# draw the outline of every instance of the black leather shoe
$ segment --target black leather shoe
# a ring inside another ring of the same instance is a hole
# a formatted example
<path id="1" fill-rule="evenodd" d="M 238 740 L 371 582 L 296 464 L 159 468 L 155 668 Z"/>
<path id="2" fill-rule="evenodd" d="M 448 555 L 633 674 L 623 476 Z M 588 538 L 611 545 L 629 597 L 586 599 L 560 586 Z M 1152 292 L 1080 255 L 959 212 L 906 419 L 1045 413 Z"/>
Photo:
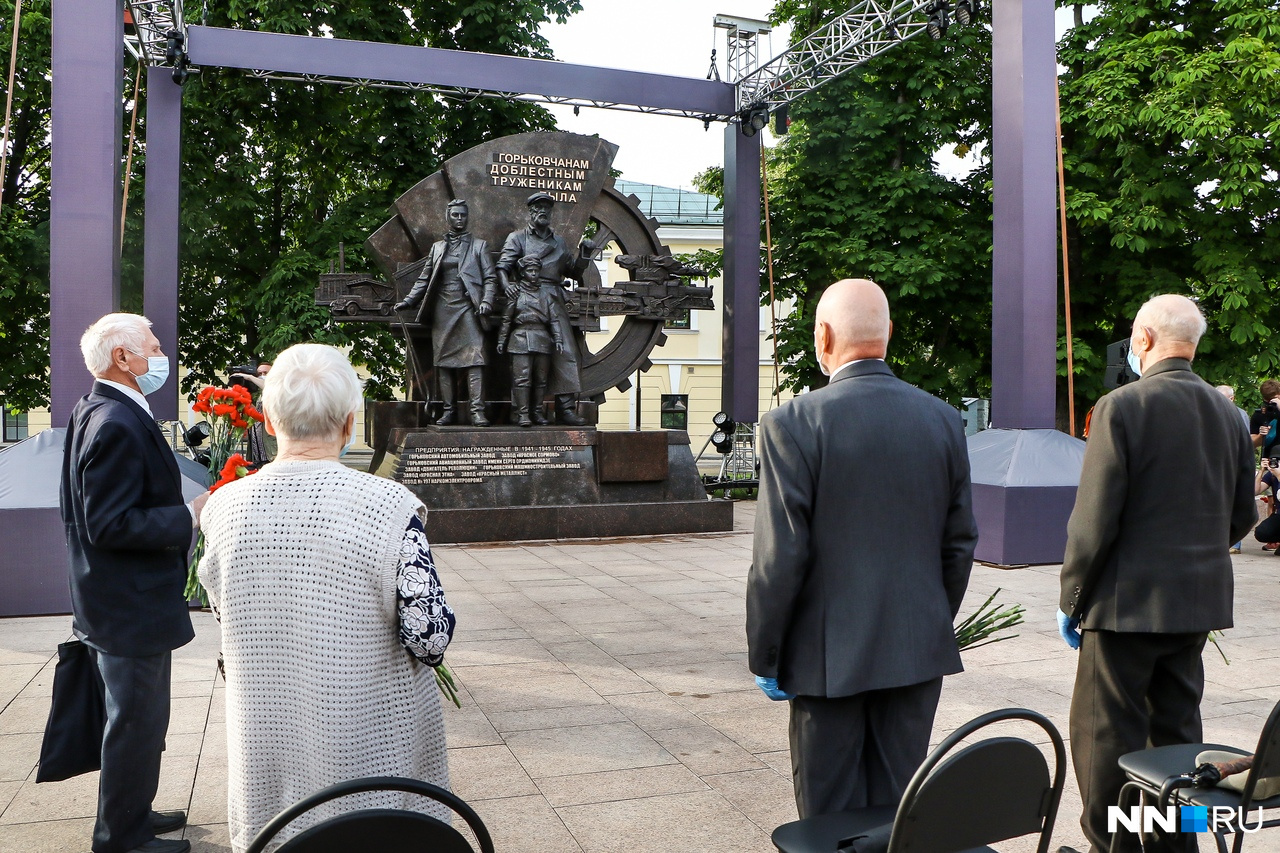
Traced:
<path id="1" fill-rule="evenodd" d="M 172 840 L 155 838 L 127 852 L 129 853 L 189 853 L 191 846 L 190 842 L 185 840 Z"/>
<path id="2" fill-rule="evenodd" d="M 187 821 L 187 814 L 180 810 L 160 812 L 152 810 L 150 814 L 150 825 L 153 832 L 158 835 L 174 831 L 186 825 Z"/>

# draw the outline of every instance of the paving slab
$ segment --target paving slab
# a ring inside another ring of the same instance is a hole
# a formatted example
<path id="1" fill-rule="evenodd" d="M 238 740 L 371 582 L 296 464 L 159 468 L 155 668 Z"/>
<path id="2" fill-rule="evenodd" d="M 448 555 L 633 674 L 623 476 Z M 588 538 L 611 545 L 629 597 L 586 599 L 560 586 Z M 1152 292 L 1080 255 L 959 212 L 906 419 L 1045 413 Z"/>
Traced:
<path id="1" fill-rule="evenodd" d="M 733 533 L 623 540 L 438 547 L 434 555 L 460 624 L 448 657 L 459 683 L 462 708 L 444 707 L 453 786 L 487 821 L 499 849 L 544 853 L 612 851 L 770 851 L 769 831 L 795 816 L 785 704 L 770 702 L 754 688 L 745 661 L 743 606 L 755 506 L 740 503 Z M 75 851 L 89 848 L 98 775 L 38 786 L 32 780 L 48 705 L 56 646 L 71 634 L 67 616 L 0 619 L 0 851 Z M 997 588 L 1001 604 L 1021 604 L 1027 617 L 1013 639 L 964 652 L 965 673 L 946 679 L 932 743 L 975 716 L 998 707 L 1025 706 L 1045 713 L 1065 736 L 1076 660 L 1056 634 L 1057 566 L 1010 569 L 977 565 L 962 612 L 969 613 Z M 230 853 L 225 823 L 227 774 L 224 688 L 214 666 L 221 636 L 209 613 L 196 613 L 196 640 L 174 654 L 173 715 L 157 807 L 189 809 L 191 821 L 183 834 L 199 853 Z M 1220 640 L 1230 665 L 1208 647 L 1203 711 L 1206 738 L 1250 748 L 1280 694 L 1280 561 L 1250 541 L 1236 557 L 1236 625 Z M 1082 844 L 1075 776 L 1070 771 L 1052 847 Z M 1265 833 L 1249 841 L 1250 850 L 1277 853 L 1280 842 Z M 1035 844 L 1026 838 L 998 846 L 1005 853 L 1030 853 Z M 1007 732 L 1045 743 L 1047 738 L 1030 726 L 1011 726 Z"/>

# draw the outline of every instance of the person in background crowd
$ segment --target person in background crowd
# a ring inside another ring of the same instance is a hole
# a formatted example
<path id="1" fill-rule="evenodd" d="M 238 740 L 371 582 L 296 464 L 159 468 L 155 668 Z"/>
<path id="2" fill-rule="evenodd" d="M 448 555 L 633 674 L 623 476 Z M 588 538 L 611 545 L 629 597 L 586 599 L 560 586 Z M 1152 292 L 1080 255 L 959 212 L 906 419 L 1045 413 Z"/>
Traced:
<path id="1" fill-rule="evenodd" d="M 278 448 L 276 438 L 266 432 L 265 423 L 255 421 L 247 432 L 247 455 L 250 462 L 256 466 L 263 465 L 273 460 Z M 266 361 L 258 363 L 254 374 L 235 373 L 231 376 L 244 380 L 256 388 L 255 397 L 259 396 L 264 386 L 265 379 L 271 368 L 271 363 Z"/>
<path id="2" fill-rule="evenodd" d="M 887 299 L 879 286 L 868 280 L 842 280 L 828 287 L 816 308 L 815 347 L 818 364 L 831 378 L 828 386 L 800 396 L 763 416 L 759 428 L 760 492 L 746 602 L 749 667 L 762 691 L 773 700 L 790 700 L 790 740 L 795 795 L 800 818 L 869 806 L 895 806 L 926 754 L 944 676 L 963 670 L 952 626 L 968 584 L 978 532 L 972 512 L 969 463 L 961 417 L 954 407 L 896 378 L 884 360 L 892 329 Z M 904 519 L 911 519 L 911 536 L 902 536 Z"/>
<path id="3" fill-rule="evenodd" d="M 184 827 L 187 816 L 182 812 L 153 812 L 170 712 L 171 653 L 195 637 L 183 591 L 187 575 L 187 553 L 209 492 L 184 505 L 178 464 L 151 413 L 145 396 L 159 389 L 168 377 L 170 362 L 144 316 L 116 312 L 102 317 L 85 331 L 80 344 L 86 366 L 95 379 L 92 392 L 77 403 L 68 424 L 60 488 L 60 505 L 67 536 L 74 634 L 87 646 L 103 681 L 106 716 L 92 850 L 97 853 L 186 853 L 191 843 L 155 837 Z"/>
<path id="4" fill-rule="evenodd" d="M 1205 683 L 1201 653 L 1209 631 L 1232 627 L 1233 587 L 1232 560 L 1223 546 L 1241 539 L 1255 521 L 1252 447 L 1236 408 L 1193 372 L 1190 364 L 1207 325 L 1196 304 L 1184 296 L 1162 295 L 1149 300 L 1138 311 L 1132 327 L 1130 352 L 1140 379 L 1108 393 L 1096 404 L 1061 572 L 1058 624 L 1062 638 L 1080 654 L 1070 713 L 1072 757 L 1084 806 L 1081 825 L 1094 853 L 1110 850 L 1107 816 L 1126 778 L 1117 761 L 1122 755 L 1149 747 L 1202 741 L 1200 705 Z M 1155 837 L 1147 850 L 1195 850 L 1194 834 Z M 1123 851 L 1139 850 L 1137 837 L 1125 833 L 1116 839 Z"/>
<path id="5" fill-rule="evenodd" d="M 1270 490 L 1272 497 L 1280 491 L 1280 478 L 1270 464 L 1271 460 L 1264 456 L 1255 478 L 1255 495 L 1263 496 Z M 1254 530 L 1254 535 L 1257 540 L 1264 543 L 1264 550 L 1275 550 L 1275 541 L 1280 539 L 1280 514 L 1272 511 L 1267 518 L 1263 519 Z"/>
<path id="6" fill-rule="evenodd" d="M 1235 405 L 1235 389 L 1228 385 L 1218 385 L 1215 389 Z M 1251 426 L 1249 413 L 1237 405 L 1236 408 L 1247 428 Z M 1242 541 L 1238 541 L 1230 547 L 1230 553 L 1241 553 Z"/>
<path id="7" fill-rule="evenodd" d="M 1235 405 L 1236 395 L 1234 389 L 1228 385 L 1218 385 L 1215 389 Z M 1246 426 L 1251 426 L 1250 421 L 1250 415 L 1242 408 L 1237 405 L 1236 408 Z"/>
<path id="8" fill-rule="evenodd" d="M 221 625 L 226 677 L 228 764 L 228 820 L 233 851 L 241 853 L 267 821 L 302 797 L 340 781 L 367 776 L 406 776 L 449 787 L 441 701 L 434 673 L 454 632 L 455 618 L 441 588 L 423 527 L 424 505 L 401 484 L 344 467 L 338 457 L 350 441 L 362 392 L 354 369 L 338 348 L 302 343 L 281 353 L 267 377 L 263 394 L 266 429 L 280 440 L 276 459 L 251 476 L 224 486 L 213 495 L 205 511 L 206 550 L 197 570 Z M 449 811 L 406 794 L 380 793 L 348 797 L 292 824 L 292 833 L 336 812 L 369 807 L 420 808 L 446 821 Z"/>
<path id="9" fill-rule="evenodd" d="M 1252 414 L 1250 422 L 1250 429 L 1254 446 L 1261 449 L 1262 458 L 1276 459 L 1280 454 L 1280 381 L 1269 379 L 1261 382 L 1260 391 L 1264 404 Z M 1264 543 L 1264 550 L 1275 551 L 1280 547 L 1280 541 L 1269 541 Z M 1275 514 L 1277 493 L 1273 490 L 1270 502 L 1271 513 Z"/>
<path id="10" fill-rule="evenodd" d="M 1280 381 L 1269 379 L 1261 382 L 1260 391 L 1264 404 L 1252 414 L 1250 421 L 1250 430 L 1255 448 L 1262 448 L 1264 456 L 1273 457 L 1278 455 L 1275 447 L 1280 441 L 1280 430 L 1276 427 L 1280 419 Z"/>

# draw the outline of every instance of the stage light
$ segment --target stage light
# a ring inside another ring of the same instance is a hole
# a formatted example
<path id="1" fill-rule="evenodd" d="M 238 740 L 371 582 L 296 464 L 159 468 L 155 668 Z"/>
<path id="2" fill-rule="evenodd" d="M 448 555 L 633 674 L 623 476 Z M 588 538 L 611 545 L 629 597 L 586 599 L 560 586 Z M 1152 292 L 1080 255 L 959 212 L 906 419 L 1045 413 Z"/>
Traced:
<path id="1" fill-rule="evenodd" d="M 978 0 L 957 0 L 954 10 L 954 17 L 957 23 L 963 26 L 967 26 L 978 18 Z"/>
<path id="2" fill-rule="evenodd" d="M 711 437 L 710 441 L 717 451 L 722 454 L 728 454 L 732 448 L 737 424 L 724 412 L 719 412 L 712 418 L 713 424 L 716 428 Z"/>
<path id="3" fill-rule="evenodd" d="M 944 2 L 937 2 L 931 8 L 929 18 L 926 25 L 926 31 L 931 38 L 936 41 L 941 39 L 946 35 L 949 24 L 948 5 Z"/>
<path id="4" fill-rule="evenodd" d="M 743 136 L 753 137 L 769 123 L 769 113 L 766 107 L 760 106 L 743 108 L 737 115 Z"/>
<path id="5" fill-rule="evenodd" d="M 183 54 L 184 37 L 182 33 L 175 29 L 167 32 L 165 37 L 166 41 L 165 62 L 170 65 L 174 65 Z"/>
<path id="6" fill-rule="evenodd" d="M 775 136 L 779 136 L 787 134 L 789 130 L 789 110 L 787 105 L 783 105 L 776 109 L 773 115 L 773 132 Z"/>
<path id="7" fill-rule="evenodd" d="M 207 421 L 200 421 L 186 430 L 183 435 L 184 441 L 188 447 L 194 448 L 199 446 L 211 436 L 211 427 Z"/>

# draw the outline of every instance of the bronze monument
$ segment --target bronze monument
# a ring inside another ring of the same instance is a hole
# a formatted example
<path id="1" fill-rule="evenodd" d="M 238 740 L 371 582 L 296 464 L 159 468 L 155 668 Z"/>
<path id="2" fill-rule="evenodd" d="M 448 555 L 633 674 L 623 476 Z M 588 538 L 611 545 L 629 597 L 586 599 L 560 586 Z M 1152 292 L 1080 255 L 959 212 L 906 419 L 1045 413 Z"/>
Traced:
<path id="1" fill-rule="evenodd" d="M 565 303 L 564 287 L 566 279 L 581 280 L 582 274 L 595 250 L 595 245 L 586 240 L 578 252 L 571 254 L 563 238 L 555 234 L 551 227 L 551 211 L 556 201 L 548 192 L 537 192 L 527 198 L 528 226 L 507 236 L 496 268 L 507 300 L 514 300 L 519 290 L 516 280 L 519 263 L 526 257 L 536 257 L 539 261 L 539 284 L 552 313 L 552 321 L 560 330 L 563 338 L 568 339 L 572 331 Z M 556 422 L 568 426 L 584 426 L 587 421 L 576 413 L 576 403 L 581 386 L 576 346 L 560 346 L 551 360 L 550 388 L 556 399 Z M 534 407 L 541 407 L 542 400 L 538 398 L 533 400 Z"/>
<path id="2" fill-rule="evenodd" d="M 459 373 L 465 376 L 472 426 L 483 427 L 490 425 L 485 413 L 483 369 L 486 363 L 484 332 L 485 321 L 494 310 L 497 278 L 487 243 L 468 232 L 469 210 L 466 200 L 456 199 L 447 204 L 448 236 L 432 245 L 427 261 L 406 298 L 393 307 L 398 313 L 420 304 L 415 323 L 430 327 L 433 355 L 443 408 L 438 425 L 454 425 L 458 420 L 455 408 Z"/>
<path id="3" fill-rule="evenodd" d="M 657 238 L 657 223 L 640 212 L 638 199 L 618 193 L 608 175 L 617 147 L 599 138 L 556 132 L 537 132 L 493 140 L 452 158 L 393 202 L 390 218 L 364 244 L 386 277 L 340 271 L 321 276 L 315 299 L 338 321 L 389 323 L 407 341 L 406 400 L 366 404 L 366 439 L 375 451 L 370 470 L 406 484 L 429 506 L 428 530 L 433 542 L 470 542 L 731 530 L 732 503 L 707 500 L 684 430 L 596 431 L 596 408 L 610 389 L 627 390 L 636 372 L 650 368 L 649 353 L 665 341 L 664 321 L 713 305 L 705 273 L 683 265 Z M 629 279 L 607 286 L 595 259 L 605 247 L 614 247 Z M 600 330 L 602 316 L 621 317 L 606 346 L 592 353 L 584 333 Z M 554 396 L 556 425 L 550 424 L 544 403 Z M 502 245 L 498 257 L 488 247 Z"/>

